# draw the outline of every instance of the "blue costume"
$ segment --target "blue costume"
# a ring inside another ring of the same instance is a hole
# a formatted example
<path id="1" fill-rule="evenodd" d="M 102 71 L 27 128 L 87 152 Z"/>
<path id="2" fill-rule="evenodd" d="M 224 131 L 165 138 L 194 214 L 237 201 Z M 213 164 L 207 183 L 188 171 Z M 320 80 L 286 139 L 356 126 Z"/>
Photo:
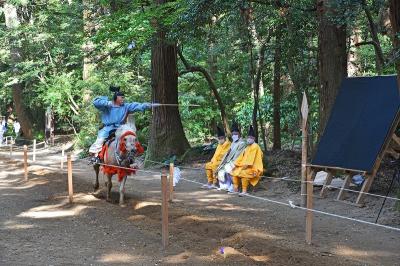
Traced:
<path id="1" fill-rule="evenodd" d="M 93 105 L 101 111 L 101 119 L 104 126 L 98 133 L 98 138 L 107 138 L 111 130 L 117 129 L 120 125 L 124 124 L 128 113 L 140 111 L 144 111 L 151 108 L 151 103 L 138 103 L 134 102 L 130 103 L 125 103 L 120 106 L 112 104 L 114 103 L 108 100 L 108 97 L 104 96 L 98 96 L 93 101 Z"/>
<path id="2" fill-rule="evenodd" d="M 121 105 L 116 105 L 105 96 L 98 96 L 93 101 L 93 105 L 101 111 L 101 119 L 104 126 L 98 133 L 96 141 L 91 146 L 89 149 L 90 153 L 96 154 L 100 151 L 105 140 L 109 135 L 112 130 L 116 130 L 119 126 L 125 123 L 128 114 L 132 112 L 143 111 L 152 107 L 152 104 L 148 103 L 138 103 L 134 102 L 130 103 L 124 103 Z"/>

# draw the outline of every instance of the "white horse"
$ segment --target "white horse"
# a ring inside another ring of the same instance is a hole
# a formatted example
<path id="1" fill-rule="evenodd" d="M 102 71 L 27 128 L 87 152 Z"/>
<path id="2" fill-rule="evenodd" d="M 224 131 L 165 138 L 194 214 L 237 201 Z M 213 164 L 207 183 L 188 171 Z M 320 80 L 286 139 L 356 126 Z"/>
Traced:
<path id="1" fill-rule="evenodd" d="M 107 195 L 106 200 L 110 202 L 111 196 L 112 180 L 112 176 L 116 174 L 118 175 L 120 199 L 119 203 L 122 207 L 124 203 L 125 183 L 128 175 L 133 174 L 138 167 L 138 166 L 135 162 L 135 157 L 144 152 L 142 147 L 137 140 L 136 133 L 132 127 L 128 125 L 122 125 L 116 131 L 114 140 L 111 141 L 103 151 L 105 151 L 101 159 L 101 163 L 106 164 L 101 167 L 103 172 L 107 175 L 107 179 L 106 183 L 107 187 Z M 99 177 L 100 165 L 95 163 L 94 167 L 96 175 L 95 191 L 99 188 Z M 133 170 L 117 168 L 116 167 L 131 168 Z"/>

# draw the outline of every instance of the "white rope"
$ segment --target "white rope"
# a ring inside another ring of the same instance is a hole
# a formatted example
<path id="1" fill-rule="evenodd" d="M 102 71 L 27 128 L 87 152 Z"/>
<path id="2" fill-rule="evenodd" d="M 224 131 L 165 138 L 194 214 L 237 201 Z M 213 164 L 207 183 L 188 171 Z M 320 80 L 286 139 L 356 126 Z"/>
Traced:
<path id="1" fill-rule="evenodd" d="M 362 194 L 378 197 L 385 199 L 388 199 L 396 201 L 400 201 L 400 199 L 398 198 L 376 194 L 365 192 L 354 190 L 343 188 L 333 186 L 329 185 L 327 185 L 324 187 L 338 189 L 344 189 L 342 190 L 347 191 Z"/>
<path id="2" fill-rule="evenodd" d="M 138 169 L 125 167 L 113 165 L 101 163 L 95 163 L 95 164 L 103 166 L 107 166 L 119 169 L 127 170 L 131 171 L 135 171 L 154 174 L 160 175 L 160 172 L 156 172 L 152 171 Z M 83 161 L 90 162 L 89 160 L 85 159 L 78 159 L 74 161 Z"/>
<path id="3" fill-rule="evenodd" d="M 176 166 L 182 169 L 195 170 L 204 170 L 204 168 L 198 168 L 188 167 L 177 165 Z M 162 162 L 159 162 L 146 159 L 145 162 L 151 162 L 156 164 L 165 165 L 165 166 L 168 165 L 170 165 Z"/>
<path id="4" fill-rule="evenodd" d="M 330 185 L 325 185 L 325 187 L 329 188 L 338 189 L 342 189 L 345 191 L 362 194 L 373 196 L 396 201 L 400 201 L 400 199 L 398 198 L 377 194 L 349 189 L 334 186 Z M 297 179 L 292 179 L 284 177 L 283 178 L 279 178 L 264 176 L 260 176 L 260 178 L 264 178 L 273 180 L 286 181 L 296 182 L 305 183 L 315 183 L 312 181 L 304 181 Z M 181 166 L 177 166 L 182 169 L 197 170 L 204 170 L 204 168 L 194 168 Z M 166 165 L 165 163 L 149 160 L 145 160 L 147 161 L 159 164 Z"/>
<path id="5" fill-rule="evenodd" d="M 326 188 L 340 189 L 345 191 L 362 194 L 373 196 L 377 197 L 384 198 L 396 201 L 400 201 L 400 199 L 398 198 L 391 197 L 378 194 L 371 193 L 354 190 L 330 185 L 325 185 Z M 304 183 L 315 183 L 312 181 L 304 181 L 295 179 L 283 178 L 278 178 L 263 176 L 260 177 L 276 180 L 283 181 L 290 181 Z"/>
<path id="6" fill-rule="evenodd" d="M 302 207 L 287 203 L 256 196 L 248 194 L 244 194 L 243 196 L 260 200 L 289 207 L 294 208 L 295 210 L 295 208 L 307 211 L 312 211 L 312 212 L 321 214 L 333 217 L 352 221 L 356 222 L 370 225 L 379 227 L 396 231 L 400 232 L 400 228 L 393 227 L 375 223 L 370 222 L 354 218 L 344 216 L 330 213 L 318 210 Z M 181 178 L 182 180 L 193 183 L 201 185 L 205 185 L 206 184 L 202 183 L 184 178 Z"/>

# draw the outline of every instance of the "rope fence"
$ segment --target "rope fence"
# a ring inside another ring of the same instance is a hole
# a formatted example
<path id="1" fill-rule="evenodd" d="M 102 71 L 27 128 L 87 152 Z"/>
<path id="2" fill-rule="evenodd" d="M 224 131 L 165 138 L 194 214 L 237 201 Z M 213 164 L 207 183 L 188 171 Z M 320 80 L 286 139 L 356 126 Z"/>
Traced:
<path id="1" fill-rule="evenodd" d="M 396 201 L 400 201 L 400 198 L 398 198 L 377 194 L 355 190 L 340 187 L 329 185 L 325 185 L 326 188 L 337 189 L 341 189 L 345 191 L 350 192 L 367 195 L 384 199 L 387 199 Z M 310 181 L 298 179 L 293 179 L 285 177 L 281 178 L 265 176 L 260 176 L 260 178 L 273 180 L 276 181 L 286 181 L 290 182 L 307 183 L 305 184 L 310 183 L 314 184 L 314 181 Z M 204 170 L 204 168 L 200 168 L 188 167 L 176 165 L 178 167 L 182 169 L 184 169 L 202 171 Z M 161 162 L 154 161 L 145 159 L 145 162 L 153 162 L 151 163 L 167 166 L 168 164 Z"/>
<path id="2" fill-rule="evenodd" d="M 400 232 L 400 228 L 367 221 L 359 219 L 336 214 L 312 208 L 312 199 L 314 196 L 312 188 L 313 186 L 313 181 L 309 180 L 305 181 L 287 178 L 278 178 L 263 176 L 263 178 L 282 181 L 298 182 L 307 184 L 307 207 L 298 206 L 293 204 L 289 199 L 288 202 L 283 202 L 265 197 L 261 197 L 249 194 L 244 194 L 241 196 L 253 199 L 279 205 L 288 207 L 294 209 L 298 209 L 306 212 L 306 239 L 308 243 L 311 243 L 312 220 L 313 220 L 311 213 L 314 213 L 345 220 L 382 228 L 398 232 Z M 160 175 L 162 183 L 162 199 L 163 204 L 168 204 L 166 199 L 169 198 L 169 202 L 172 202 L 172 197 L 173 189 L 172 185 L 173 171 L 174 164 L 149 160 L 145 160 L 145 162 L 151 162 L 156 164 L 170 167 L 169 181 L 165 181 L 166 175 L 165 170 L 159 171 L 155 171 L 125 167 L 101 163 L 97 163 L 98 165 L 112 167 L 125 170 L 133 171 L 156 175 Z M 72 174 L 73 174 L 71 154 L 67 154 L 68 193 L 71 205 L 72 204 L 73 194 L 73 187 Z M 168 243 L 166 234 L 168 234 L 168 228 L 166 227 L 168 223 L 168 206 L 163 205 L 162 222 L 163 220 L 163 247 L 165 248 Z M 28 151 L 28 146 L 25 145 L 23 158 L 24 164 L 24 172 L 25 180 L 28 180 L 28 165 L 27 161 Z M 399 201 L 400 199 L 371 193 L 365 193 L 363 194 L 392 200 Z M 187 182 L 200 185 L 204 185 L 205 184 L 185 177 L 181 177 L 180 179 Z M 182 166 L 178 166 L 179 168 L 193 170 L 205 170 L 202 168 L 198 168 Z M 64 147 L 61 153 L 61 170 L 65 160 Z M 91 162 L 86 158 L 82 159 L 75 159 L 74 162 Z M 358 193 L 364 193 L 359 191 L 349 189 L 345 189 L 346 191 Z M 344 189 L 334 186 L 325 186 L 327 187 L 337 189 Z M 170 184 L 170 189 L 166 187 Z"/>
<path id="3" fill-rule="evenodd" d="M 248 194 L 244 194 L 243 196 L 272 203 L 281 205 L 289 207 L 295 209 L 299 209 L 305 211 L 316 213 L 328 216 L 360 223 L 375 226 L 400 232 L 400 228 L 385 225 L 358 219 L 340 215 L 327 212 L 311 208 L 308 208 L 295 205 L 289 201 L 289 203 L 278 201 L 263 197 L 259 197 L 254 195 Z M 289 181 L 294 182 L 292 181 L 303 183 L 313 184 L 313 181 L 305 181 L 293 179 L 285 178 L 276 178 L 272 177 L 262 176 L 263 178 L 272 179 L 283 181 Z M 373 196 L 399 201 L 400 199 L 391 197 L 383 196 L 378 194 L 368 193 L 364 193 L 368 195 Z M 204 185 L 206 184 L 196 181 L 181 177 L 180 179 L 188 182 L 200 185 Z M 148 160 L 147 161 L 161 165 L 167 166 L 167 163 Z M 118 168 L 132 170 L 132 168 L 128 168 L 110 165 L 104 164 L 98 164 L 101 165 L 112 166 Z M 195 168 L 185 167 L 179 166 L 179 168 L 186 169 L 190 169 L 203 170 L 202 168 Z M 140 172 L 149 172 L 153 174 L 159 174 L 152 171 L 138 170 Z M 359 193 L 363 193 L 363 192 L 358 191 L 354 190 L 346 189 L 348 191 Z M 330 186 L 326 186 L 333 188 L 341 189 L 340 187 Z"/>
<path id="4" fill-rule="evenodd" d="M 311 211 L 315 213 L 321 214 L 329 216 L 348 220 L 352 221 L 380 227 L 393 230 L 400 232 L 400 228 L 393 227 L 385 225 L 379 224 L 358 219 L 344 216 L 331 213 L 318 210 L 314 209 L 311 209 L 295 205 L 293 203 L 289 202 L 287 203 L 263 197 L 261 197 L 249 194 L 244 194 L 243 197 L 247 197 L 256 199 L 268 202 L 285 206 L 295 209 L 298 209 L 306 211 Z M 179 178 L 184 181 L 200 185 L 204 185 L 206 183 L 203 183 L 185 178 Z"/>

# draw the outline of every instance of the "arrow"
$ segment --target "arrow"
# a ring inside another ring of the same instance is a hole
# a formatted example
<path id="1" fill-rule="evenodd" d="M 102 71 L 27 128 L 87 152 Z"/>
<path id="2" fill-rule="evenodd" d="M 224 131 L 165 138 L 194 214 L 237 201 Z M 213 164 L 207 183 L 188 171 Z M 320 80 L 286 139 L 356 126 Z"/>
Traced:
<path id="1" fill-rule="evenodd" d="M 171 104 L 166 104 L 156 103 L 152 103 L 152 107 L 167 106 L 183 106 L 187 107 L 185 106 L 194 107 L 200 107 L 200 105 L 191 104 L 187 105 Z"/>

